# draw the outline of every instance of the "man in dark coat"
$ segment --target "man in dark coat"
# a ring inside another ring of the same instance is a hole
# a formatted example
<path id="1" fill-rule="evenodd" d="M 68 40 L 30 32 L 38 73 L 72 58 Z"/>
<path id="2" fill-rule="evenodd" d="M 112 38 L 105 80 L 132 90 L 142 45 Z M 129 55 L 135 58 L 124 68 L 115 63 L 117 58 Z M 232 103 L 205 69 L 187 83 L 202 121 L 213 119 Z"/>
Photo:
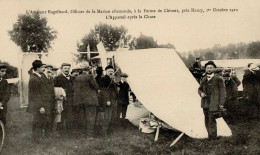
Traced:
<path id="1" fill-rule="evenodd" d="M 27 111 L 33 115 L 32 136 L 32 140 L 36 142 L 39 142 L 40 138 L 42 135 L 43 129 L 45 132 L 45 136 L 49 136 L 52 129 L 52 125 L 54 106 L 54 97 L 53 92 L 52 92 L 44 81 L 42 75 L 45 69 L 44 64 L 39 60 L 35 60 L 32 64 L 34 72 L 33 73 L 30 77 L 29 84 L 29 103 Z"/>
<path id="2" fill-rule="evenodd" d="M 197 70 L 200 70 L 201 68 L 201 62 L 200 58 L 196 58 L 194 65 L 193 63 L 193 68 Z"/>
<path id="3" fill-rule="evenodd" d="M 245 69 L 245 74 L 244 74 L 242 82 L 243 86 L 243 92 L 244 98 L 248 101 L 248 105 L 247 105 L 249 113 L 255 111 L 253 110 L 254 106 L 258 106 L 260 97 L 260 89 L 258 79 L 259 81 L 259 77 L 257 72 L 259 72 L 259 69 L 256 64 L 249 64 L 249 67 L 246 71 Z M 254 114 L 249 114 L 250 116 Z"/>
<path id="4" fill-rule="evenodd" d="M 45 70 L 41 77 L 44 84 L 45 84 L 45 88 L 49 91 L 46 92 L 49 93 L 49 96 L 50 94 L 52 101 L 50 102 L 54 104 L 53 106 L 55 107 L 55 100 L 54 85 L 54 80 L 52 76 L 53 76 L 52 74 L 52 70 L 53 66 L 51 65 L 45 65 Z M 52 113 L 52 115 L 50 119 L 51 119 L 51 123 L 53 124 L 54 120 L 54 113 Z"/>
<path id="5" fill-rule="evenodd" d="M 241 82 L 237 77 L 235 71 L 233 71 L 230 69 L 225 69 L 224 71 L 224 75 L 225 73 L 229 73 L 231 78 L 236 84 L 237 88 L 241 83 Z"/>
<path id="6" fill-rule="evenodd" d="M 244 74 L 242 82 L 243 88 L 243 97 L 245 100 L 246 104 L 245 109 L 247 116 L 246 118 L 243 118 L 243 121 L 245 121 L 244 126 L 243 124 L 241 128 L 241 132 L 240 136 L 243 136 L 239 139 L 248 139 L 250 135 L 252 128 L 254 128 L 255 124 L 256 123 L 251 121 L 254 120 L 254 117 L 256 106 L 260 105 L 259 104 L 259 100 L 260 94 L 259 96 L 260 91 L 259 86 L 259 69 L 257 65 L 252 63 L 249 63 L 248 65 L 248 69 L 246 69 Z"/>
<path id="7" fill-rule="evenodd" d="M 4 64 L 0 64 L 0 109 L 1 107 L 0 112 L 0 119 L 4 122 L 2 123 L 6 124 L 7 105 L 8 100 L 9 101 L 11 93 L 10 92 L 9 84 L 8 83 L 6 79 L 4 79 L 4 77 L 6 74 L 6 65 Z"/>
<path id="8" fill-rule="evenodd" d="M 224 83 L 223 79 L 219 77 L 220 76 L 214 74 L 214 69 L 215 71 L 216 66 L 213 61 L 210 61 L 205 64 L 206 72 L 206 76 L 202 78 L 200 85 L 198 89 L 198 92 L 202 99 L 201 104 L 205 117 L 205 125 L 208 132 L 209 139 L 216 139 L 217 137 L 217 131 L 216 120 L 218 112 L 223 107 L 225 100 L 226 92 Z"/>
<path id="9" fill-rule="evenodd" d="M 100 83 L 103 73 L 103 68 L 101 67 L 97 67 L 96 71 L 97 77 L 96 75 L 95 79 L 98 85 L 100 85 Z"/>
<path id="10" fill-rule="evenodd" d="M 70 71 L 71 65 L 67 63 L 63 63 L 61 66 L 61 74 L 54 78 L 54 86 L 57 87 L 61 87 L 65 90 L 66 96 L 66 100 L 64 100 L 63 105 L 64 110 L 63 111 L 61 114 L 61 123 L 63 124 L 63 128 L 67 129 L 71 129 L 73 126 L 74 117 L 73 110 L 73 97 L 74 93 L 73 86 L 73 81 L 69 73 L 70 73 Z"/>
<path id="11" fill-rule="evenodd" d="M 230 73 L 225 73 L 224 72 L 223 77 L 225 81 L 226 93 L 226 97 L 224 106 L 227 110 L 227 116 L 225 117 L 230 123 L 234 123 L 235 119 L 236 119 L 235 112 L 236 108 L 235 107 L 237 100 L 237 85 L 233 79 L 231 78 Z"/>
<path id="12" fill-rule="evenodd" d="M 78 115 L 79 113 L 83 113 L 84 115 L 85 126 L 87 129 L 87 136 L 89 137 L 93 137 L 94 135 L 94 129 L 96 117 L 96 112 L 98 104 L 99 106 L 97 93 L 99 92 L 99 88 L 94 78 L 91 74 L 87 74 L 89 73 L 89 65 L 85 65 L 81 68 L 83 72 L 79 76 L 78 75 L 74 81 L 74 105 L 78 107 L 77 111 Z"/>
<path id="13" fill-rule="evenodd" d="M 106 74 L 105 76 L 101 78 L 100 85 L 101 92 L 100 93 L 100 104 L 99 111 L 104 111 L 105 113 L 105 118 L 103 126 L 103 133 L 106 134 L 108 130 L 112 131 L 116 123 L 117 113 L 117 106 L 118 108 L 117 101 L 117 95 L 118 93 L 116 84 L 114 81 L 114 71 L 113 66 L 110 66 L 110 65 L 105 68 L 106 72 Z"/>
<path id="14" fill-rule="evenodd" d="M 128 105 L 129 103 L 129 92 L 130 88 L 128 83 L 127 82 L 126 77 L 127 79 L 128 75 L 124 73 L 123 73 L 119 76 L 121 76 L 121 80 L 118 85 L 119 89 L 118 98 L 118 103 L 117 118 L 120 118 L 121 112 L 122 114 L 122 119 L 125 119 Z"/>

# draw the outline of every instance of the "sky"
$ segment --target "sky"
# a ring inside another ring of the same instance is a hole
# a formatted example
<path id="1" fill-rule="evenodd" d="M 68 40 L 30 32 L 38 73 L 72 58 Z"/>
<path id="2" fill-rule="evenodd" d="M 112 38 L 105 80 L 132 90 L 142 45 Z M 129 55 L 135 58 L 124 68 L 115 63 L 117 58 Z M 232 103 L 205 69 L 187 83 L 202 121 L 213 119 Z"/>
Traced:
<path id="1" fill-rule="evenodd" d="M 127 13 L 123 14 L 107 13 L 85 13 L 53 14 L 47 13 L 42 15 L 48 19 L 48 24 L 59 33 L 54 41 L 53 49 L 49 52 L 64 53 L 77 52 L 76 43 L 92 29 L 100 22 L 110 24 L 117 26 L 124 25 L 128 30 L 128 34 L 138 37 L 141 33 L 145 35 L 151 36 L 160 44 L 171 43 L 175 46 L 177 51 L 182 52 L 205 48 L 209 48 L 217 44 L 224 46 L 230 43 L 249 42 L 260 40 L 260 2 L 257 0 L 199 0 L 195 1 L 189 0 L 145 0 L 141 1 L 137 0 L 113 0 L 109 1 L 101 0 L 92 1 L 88 0 L 76 0 L 72 1 L 66 0 L 61 1 L 49 0 L 42 1 L 32 0 L 0 0 L 0 60 L 8 61 L 12 65 L 18 66 L 20 59 L 18 55 L 21 53 L 20 47 L 16 46 L 14 42 L 10 40 L 7 31 L 12 29 L 13 24 L 17 21 L 19 14 L 24 14 L 28 10 L 52 11 L 59 10 L 74 10 L 81 11 L 102 9 L 100 10 L 125 10 L 129 9 L 133 11 L 138 9 L 142 11 L 141 13 Z M 151 18 L 115 20 L 105 18 L 110 15 L 113 16 L 124 15 L 128 16 L 141 15 L 156 16 L 155 18 Z M 239 9 L 235 12 L 216 12 L 212 10 L 219 9 Z M 191 12 L 192 8 L 199 9 L 203 9 L 205 13 L 195 12 Z M 168 12 L 163 12 L 166 10 L 175 10 L 178 9 L 180 13 Z M 144 10 L 156 10 L 156 13 L 144 12 Z M 189 13 L 181 13 L 183 9 L 190 9 Z M 207 9 L 212 11 L 206 12 Z M 159 8 L 162 12 L 158 12 Z"/>

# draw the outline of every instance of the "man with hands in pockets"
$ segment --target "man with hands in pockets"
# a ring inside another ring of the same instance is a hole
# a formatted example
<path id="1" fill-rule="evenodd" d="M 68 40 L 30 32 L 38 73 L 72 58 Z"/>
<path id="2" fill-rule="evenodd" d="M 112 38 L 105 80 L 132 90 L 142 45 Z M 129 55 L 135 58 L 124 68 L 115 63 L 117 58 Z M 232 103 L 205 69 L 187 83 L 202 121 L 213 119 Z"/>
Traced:
<path id="1" fill-rule="evenodd" d="M 43 80 L 43 72 L 45 71 L 45 67 L 43 63 L 39 60 L 35 60 L 32 64 L 33 68 L 33 74 L 31 74 L 29 81 L 29 102 L 27 112 L 28 112 L 33 115 L 32 134 L 32 141 L 38 143 L 39 143 L 44 131 L 45 131 L 45 136 L 50 136 L 52 129 L 54 106 L 54 98 L 53 92 L 49 92 L 48 87 L 47 89 L 46 85 Z"/>

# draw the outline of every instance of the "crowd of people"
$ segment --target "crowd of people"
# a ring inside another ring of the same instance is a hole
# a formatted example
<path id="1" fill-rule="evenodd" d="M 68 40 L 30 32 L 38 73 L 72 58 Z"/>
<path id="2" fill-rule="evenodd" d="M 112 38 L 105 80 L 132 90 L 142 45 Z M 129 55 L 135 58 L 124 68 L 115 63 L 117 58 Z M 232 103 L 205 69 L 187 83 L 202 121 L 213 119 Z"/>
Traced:
<path id="1" fill-rule="evenodd" d="M 237 107 L 238 95 L 238 91 L 237 87 L 241 84 L 241 81 L 237 78 L 236 74 L 229 69 L 222 69 L 218 68 L 213 61 L 208 61 L 205 65 L 205 72 L 202 77 L 199 81 L 200 85 L 198 89 L 198 92 L 201 97 L 201 106 L 203 110 L 205 118 L 205 124 L 208 134 L 209 139 L 217 139 L 217 132 L 216 119 L 220 117 L 225 117 L 223 118 L 229 122 L 227 123 L 234 124 L 238 116 L 235 113 Z M 246 106 L 248 118 L 252 118 L 254 117 L 252 112 L 254 107 L 258 107 L 258 111 L 259 113 L 260 85 L 260 74 L 258 66 L 256 64 L 250 63 L 245 71 L 242 82 L 243 86 L 243 95 L 242 97 L 246 103 Z M 196 62 L 195 66 L 198 68 L 199 67 Z M 250 119 L 246 120 L 250 122 Z"/>
<path id="2" fill-rule="evenodd" d="M 40 142 L 41 138 L 60 135 L 66 133 L 66 131 L 76 129 L 83 128 L 87 137 L 105 136 L 114 130 L 120 120 L 121 119 L 125 119 L 126 115 L 127 107 L 129 103 L 129 95 L 130 88 L 126 80 L 128 75 L 124 73 L 120 74 L 121 80 L 116 82 L 114 72 L 115 72 L 113 66 L 109 65 L 105 68 L 106 74 L 102 77 L 103 69 L 100 67 L 97 68 L 95 78 L 92 74 L 91 69 L 88 63 L 83 63 L 79 69 L 75 69 L 71 71 L 71 65 L 67 63 L 63 63 L 60 68 L 61 72 L 59 75 L 56 75 L 56 69 L 53 70 L 53 66 L 44 64 L 39 60 L 35 60 L 32 64 L 33 71 L 31 73 L 29 83 L 29 103 L 27 111 L 33 115 L 32 136 L 32 140 L 35 142 Z"/>
<path id="3" fill-rule="evenodd" d="M 105 74 L 104 76 L 102 67 L 97 67 L 94 77 L 91 68 L 88 63 L 83 63 L 80 68 L 71 70 L 71 65 L 67 63 L 63 63 L 60 68 L 61 72 L 58 76 L 56 67 L 55 69 L 52 65 L 44 64 L 39 60 L 35 60 L 32 64 L 32 69 L 28 72 L 30 73 L 29 86 L 29 103 L 27 111 L 33 115 L 32 132 L 32 140 L 37 143 L 43 138 L 49 137 L 54 135 L 59 136 L 71 130 L 83 128 L 87 137 L 91 137 L 100 136 L 104 137 L 115 129 L 120 119 L 125 120 L 127 109 L 129 102 L 129 92 L 133 97 L 133 101 L 137 100 L 134 94 L 131 90 L 127 80 L 128 74 L 121 73 L 119 81 L 115 80 L 115 69 L 109 64 L 105 69 Z M 210 139 L 217 139 L 217 134 L 216 119 L 223 116 L 222 114 L 226 111 L 225 120 L 227 117 L 228 123 L 236 123 L 236 116 L 235 114 L 238 97 L 238 92 L 237 87 L 242 83 L 231 69 L 219 69 L 213 61 L 208 61 L 205 65 L 205 72 L 199 80 L 200 85 L 197 91 L 201 97 L 201 106 L 203 110 L 205 118 L 205 125 Z M 249 119 L 252 114 L 253 116 L 251 107 L 258 107 L 259 113 L 260 88 L 260 71 L 256 64 L 250 63 L 245 71 L 242 82 L 243 86 L 243 98 L 246 103 Z M 10 98 L 10 92 L 7 81 L 4 77 L 6 73 L 6 66 L 0 63 L 0 116 L 2 121 L 6 124 L 7 103 Z M 194 65 L 197 70 L 202 69 L 198 59 Z"/>

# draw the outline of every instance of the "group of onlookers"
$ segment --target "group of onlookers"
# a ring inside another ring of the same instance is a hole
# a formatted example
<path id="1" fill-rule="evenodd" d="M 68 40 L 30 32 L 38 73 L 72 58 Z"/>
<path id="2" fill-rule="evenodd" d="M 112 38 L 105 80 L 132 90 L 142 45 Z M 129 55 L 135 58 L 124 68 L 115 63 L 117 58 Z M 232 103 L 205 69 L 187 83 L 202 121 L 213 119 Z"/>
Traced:
<path id="1" fill-rule="evenodd" d="M 33 115 L 32 140 L 38 143 L 43 134 L 43 130 L 46 137 L 53 135 L 59 136 L 61 134 L 74 129 L 84 128 L 86 132 L 86 137 L 95 137 L 96 135 L 106 136 L 109 131 L 113 131 L 122 113 L 122 119 L 126 118 L 126 112 L 129 101 L 128 95 L 130 88 L 126 79 L 129 76 L 125 73 L 121 73 L 121 80 L 116 82 L 114 72 L 114 67 L 110 65 L 105 68 L 106 73 L 103 77 L 103 69 L 99 66 L 96 71 L 96 77 L 93 76 L 91 72 L 91 68 L 87 62 L 81 65 L 80 69 L 75 69 L 71 71 L 71 65 L 67 63 L 63 63 L 60 68 L 61 73 L 55 77 L 52 71 L 53 67 L 50 65 L 43 64 L 40 60 L 36 60 L 32 63 L 33 71 L 30 76 L 29 85 L 29 103 L 27 111 Z M 95 134 L 96 131 L 100 131 L 99 132 Z"/>
<path id="2" fill-rule="evenodd" d="M 87 137 L 93 137 L 96 135 L 106 136 L 109 131 L 113 131 L 118 122 L 119 118 L 125 119 L 126 115 L 127 107 L 129 103 L 129 94 L 130 88 L 127 82 L 127 74 L 121 72 L 119 81 L 115 80 L 115 70 L 113 66 L 109 65 L 105 68 L 105 74 L 104 76 L 102 67 L 97 67 L 94 78 L 91 68 L 87 62 L 82 64 L 80 68 L 71 70 L 71 65 L 67 63 L 63 63 L 60 68 L 61 73 L 57 76 L 57 69 L 50 65 L 43 64 L 41 60 L 35 60 L 32 64 L 32 70 L 30 71 L 29 90 L 29 103 L 27 111 L 33 115 L 32 136 L 33 141 L 38 142 L 43 134 L 47 137 L 54 135 L 58 136 L 62 133 L 66 133 L 66 131 L 75 129 L 84 128 L 86 132 Z M 238 97 L 237 87 L 241 84 L 240 80 L 236 77 L 235 73 L 230 69 L 219 70 L 213 61 L 208 61 L 205 65 L 205 73 L 199 81 L 200 85 L 197 91 L 201 97 L 201 106 L 203 110 L 205 118 L 205 125 L 210 139 L 217 139 L 217 134 L 216 119 L 222 116 L 221 114 L 226 110 L 229 123 L 234 123 L 236 119 L 234 112 Z M 257 105 L 259 113 L 260 88 L 260 71 L 256 64 L 250 63 L 245 71 L 242 82 L 243 86 L 243 96 L 248 108 L 248 116 L 254 110 L 249 108 Z M 7 80 L 3 78 L 6 73 L 6 66 L 0 63 L 0 119 L 6 124 L 7 103 L 10 97 L 10 92 Z M 198 69 L 202 69 L 198 59 L 194 65 Z M 135 102 L 136 98 L 132 91 L 130 92 Z"/>
<path id="3" fill-rule="evenodd" d="M 200 85 L 198 89 L 198 92 L 202 99 L 201 104 L 205 117 L 205 125 L 210 139 L 217 139 L 217 134 L 216 119 L 223 116 L 230 124 L 234 123 L 237 118 L 235 114 L 238 97 L 238 92 L 237 87 L 241 84 L 240 80 L 236 76 L 236 74 L 229 69 L 221 69 L 217 68 L 217 67 L 213 61 L 208 61 L 205 65 L 205 73 L 202 77 L 200 81 Z M 243 98 L 246 104 L 248 111 L 253 111 L 252 105 L 256 105 L 259 109 L 260 89 L 260 74 L 258 66 L 256 64 L 250 63 L 245 71 L 244 76 L 242 81 L 243 87 Z M 250 112 L 246 114 L 251 115 Z"/>

